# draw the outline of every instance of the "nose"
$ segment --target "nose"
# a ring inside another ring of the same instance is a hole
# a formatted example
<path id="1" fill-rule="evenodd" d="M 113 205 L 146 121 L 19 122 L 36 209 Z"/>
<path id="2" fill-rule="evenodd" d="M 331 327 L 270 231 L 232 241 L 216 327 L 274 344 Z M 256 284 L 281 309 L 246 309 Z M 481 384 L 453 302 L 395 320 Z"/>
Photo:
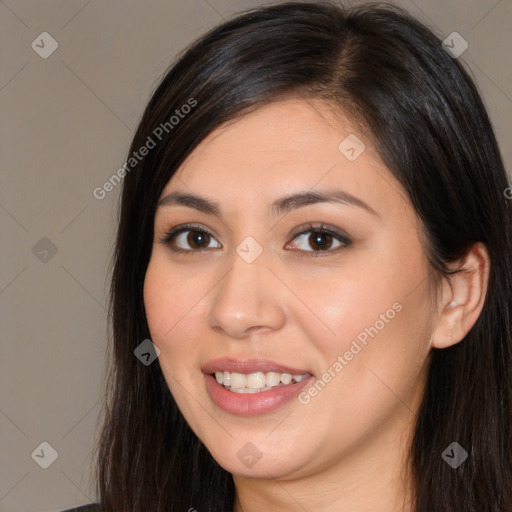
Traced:
<path id="1" fill-rule="evenodd" d="M 281 329 L 285 323 L 284 297 L 279 292 L 279 282 L 271 271 L 267 268 L 265 259 L 262 255 L 255 262 L 247 263 L 238 254 L 234 254 L 232 267 L 213 290 L 213 300 L 208 315 L 208 323 L 211 328 L 222 331 L 224 335 L 235 338 L 242 339 L 255 332 L 275 331 Z"/>

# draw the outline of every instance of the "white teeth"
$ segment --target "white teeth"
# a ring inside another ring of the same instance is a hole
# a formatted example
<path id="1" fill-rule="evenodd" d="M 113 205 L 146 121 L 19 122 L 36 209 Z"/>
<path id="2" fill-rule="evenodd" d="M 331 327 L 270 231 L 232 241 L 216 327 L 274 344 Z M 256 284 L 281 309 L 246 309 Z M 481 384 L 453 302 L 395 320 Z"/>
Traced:
<path id="1" fill-rule="evenodd" d="M 292 375 L 290 374 L 285 373 L 281 375 L 281 382 L 286 385 L 290 383 L 292 379 Z"/>
<path id="2" fill-rule="evenodd" d="M 275 386 L 276 386 L 280 383 L 281 379 L 281 374 L 276 372 L 268 372 L 266 375 L 266 386 L 270 387 Z"/>
<path id="3" fill-rule="evenodd" d="M 266 379 L 266 378 L 265 374 L 261 372 L 256 372 L 258 373 L 252 373 L 247 376 L 246 387 L 249 388 L 257 390 L 262 388 L 265 387 Z"/>
<path id="4" fill-rule="evenodd" d="M 232 392 L 234 392 L 242 394 L 254 393 L 258 393 L 258 389 L 244 388 L 242 389 L 231 389 Z"/>
<path id="5" fill-rule="evenodd" d="M 233 392 L 240 393 L 255 393 L 269 390 L 277 386 L 300 382 L 310 374 L 294 375 L 287 373 L 269 372 L 265 373 L 261 372 L 255 372 L 248 374 L 243 374 L 234 372 L 218 371 L 214 373 L 217 382 Z"/>
<path id="6" fill-rule="evenodd" d="M 245 388 L 247 385 L 247 377 L 245 374 L 237 373 L 231 373 L 231 376 L 230 385 L 232 389 L 236 389 Z"/>

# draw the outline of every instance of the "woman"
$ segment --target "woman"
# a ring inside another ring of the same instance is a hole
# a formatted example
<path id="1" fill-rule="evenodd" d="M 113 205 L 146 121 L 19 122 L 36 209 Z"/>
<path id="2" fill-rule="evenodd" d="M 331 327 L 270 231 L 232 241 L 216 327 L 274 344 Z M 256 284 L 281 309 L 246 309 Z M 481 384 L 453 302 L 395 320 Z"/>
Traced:
<path id="1" fill-rule="evenodd" d="M 508 182 L 492 127 L 473 81 L 435 35 L 408 15 L 391 6 L 375 5 L 346 9 L 316 2 L 279 4 L 250 11 L 212 30 L 184 53 L 166 75 L 149 102 L 133 140 L 123 177 L 124 181 L 112 285 L 113 364 L 109 382 L 109 400 L 98 456 L 98 494 L 104 511 L 252 512 L 261 510 L 356 511 L 512 511 L 511 424 L 511 202 L 504 197 Z"/>

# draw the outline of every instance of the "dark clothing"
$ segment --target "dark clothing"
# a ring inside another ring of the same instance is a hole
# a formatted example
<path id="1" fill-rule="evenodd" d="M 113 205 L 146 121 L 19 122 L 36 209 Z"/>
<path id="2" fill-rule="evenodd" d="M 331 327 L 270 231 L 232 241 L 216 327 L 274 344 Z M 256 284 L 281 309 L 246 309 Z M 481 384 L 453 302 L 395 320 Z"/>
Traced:
<path id="1" fill-rule="evenodd" d="M 65 510 L 65 511 L 62 512 L 98 512 L 100 507 L 96 504 L 88 504 L 90 505 L 86 505 L 75 508 Z"/>

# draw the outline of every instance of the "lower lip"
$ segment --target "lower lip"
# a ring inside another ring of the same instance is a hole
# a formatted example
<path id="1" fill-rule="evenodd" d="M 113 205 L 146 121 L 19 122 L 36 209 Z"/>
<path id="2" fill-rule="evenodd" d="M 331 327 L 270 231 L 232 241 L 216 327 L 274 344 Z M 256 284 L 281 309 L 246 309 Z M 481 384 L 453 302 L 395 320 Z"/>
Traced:
<path id="1" fill-rule="evenodd" d="M 279 387 L 269 390 L 256 393 L 238 393 L 229 391 L 216 381 L 218 380 L 211 375 L 205 374 L 206 385 L 209 396 L 216 405 L 228 413 L 244 416 L 255 416 L 273 411 L 291 400 L 298 395 L 303 388 L 313 379 L 313 376 L 306 377 L 300 382 Z"/>

